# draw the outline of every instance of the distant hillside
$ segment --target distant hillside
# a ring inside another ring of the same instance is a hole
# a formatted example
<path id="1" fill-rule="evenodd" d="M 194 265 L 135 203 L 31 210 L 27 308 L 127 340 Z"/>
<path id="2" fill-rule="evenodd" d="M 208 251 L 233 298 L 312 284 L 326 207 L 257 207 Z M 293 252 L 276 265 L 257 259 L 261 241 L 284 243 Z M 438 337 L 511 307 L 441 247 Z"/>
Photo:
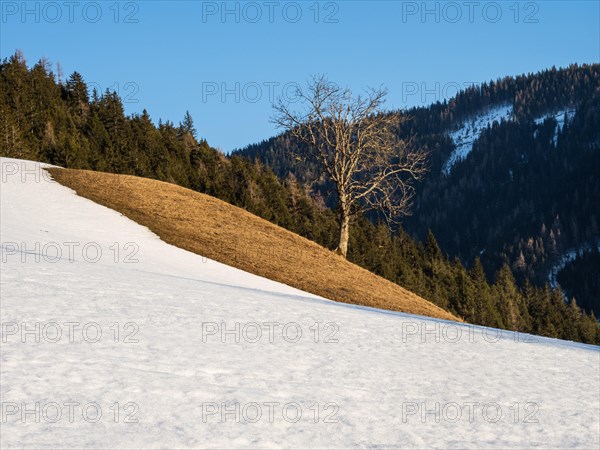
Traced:
<path id="1" fill-rule="evenodd" d="M 424 240 L 429 230 L 433 231 L 443 252 L 470 266 L 476 257 L 480 257 L 490 280 L 503 264 L 508 263 L 520 286 L 527 279 L 539 286 L 549 281 L 550 272 L 571 248 L 596 245 L 600 237 L 600 89 L 600 64 L 546 70 L 540 73 L 505 78 L 465 90 L 449 101 L 396 113 L 410 118 L 402 126 L 401 137 L 414 137 L 414 145 L 426 147 L 430 152 L 430 173 L 417 189 L 413 214 L 404 220 L 403 227 L 415 239 Z M 266 163 L 282 178 L 293 174 L 301 183 L 314 179 L 316 167 L 290 159 L 289 150 L 296 144 L 286 135 L 280 135 L 233 153 Z M 580 271 L 581 277 L 572 272 L 561 278 L 567 296 L 576 295 L 579 304 L 600 316 L 600 292 L 597 284 L 583 278 L 591 275 L 600 279 L 600 266 L 594 270 Z M 318 181 L 313 187 L 315 194 L 325 197 L 328 205 L 335 208 L 333 197 L 327 194 L 331 186 Z"/>

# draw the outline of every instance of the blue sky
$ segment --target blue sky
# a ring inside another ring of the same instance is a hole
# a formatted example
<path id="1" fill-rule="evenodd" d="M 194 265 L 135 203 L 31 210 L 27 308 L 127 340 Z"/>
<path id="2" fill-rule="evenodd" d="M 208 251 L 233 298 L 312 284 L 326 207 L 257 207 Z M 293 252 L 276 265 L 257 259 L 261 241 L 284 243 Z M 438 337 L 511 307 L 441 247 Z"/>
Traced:
<path id="1" fill-rule="evenodd" d="M 267 138 L 278 132 L 269 121 L 272 97 L 291 93 L 295 83 L 304 83 L 310 75 L 324 73 L 332 80 L 358 91 L 366 87 L 384 85 L 389 89 L 388 108 L 403 108 L 432 102 L 454 94 L 459 87 L 500 77 L 538 71 L 548 67 L 600 61 L 600 2 L 596 1 L 458 1 L 454 2 L 370 1 L 225 2 L 197 1 L 84 1 L 28 2 L 0 0 L 0 52 L 3 59 L 21 48 L 30 64 L 42 57 L 60 63 L 66 75 L 77 69 L 88 82 L 101 89 L 118 89 L 130 114 L 146 108 L 156 123 L 160 118 L 178 123 L 189 109 L 200 135 L 212 145 L 227 151 Z"/>

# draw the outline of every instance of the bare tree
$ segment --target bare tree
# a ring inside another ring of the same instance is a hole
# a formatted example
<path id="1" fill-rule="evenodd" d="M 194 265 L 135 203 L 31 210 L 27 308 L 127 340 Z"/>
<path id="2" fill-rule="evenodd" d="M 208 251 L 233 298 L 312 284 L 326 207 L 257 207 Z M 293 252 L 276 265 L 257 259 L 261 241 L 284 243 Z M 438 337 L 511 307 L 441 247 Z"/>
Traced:
<path id="1" fill-rule="evenodd" d="M 340 215 L 338 253 L 343 256 L 347 255 L 350 221 L 351 215 L 377 209 L 382 213 L 390 225 L 397 222 L 400 217 L 409 213 L 414 190 L 412 181 L 420 179 L 426 171 L 426 153 L 421 150 L 413 150 L 408 142 L 398 139 L 396 130 L 402 120 L 398 114 L 384 113 L 381 108 L 387 93 L 386 89 L 368 89 L 365 94 L 354 97 L 348 88 L 341 88 L 321 76 L 310 79 L 306 91 L 299 87 L 296 91 L 296 101 L 292 103 L 279 98 L 274 105 L 273 122 L 290 133 L 300 144 L 295 151 L 298 159 L 316 161 L 325 175 L 335 184 Z M 299 104 L 299 110 L 290 109 L 295 104 Z"/>

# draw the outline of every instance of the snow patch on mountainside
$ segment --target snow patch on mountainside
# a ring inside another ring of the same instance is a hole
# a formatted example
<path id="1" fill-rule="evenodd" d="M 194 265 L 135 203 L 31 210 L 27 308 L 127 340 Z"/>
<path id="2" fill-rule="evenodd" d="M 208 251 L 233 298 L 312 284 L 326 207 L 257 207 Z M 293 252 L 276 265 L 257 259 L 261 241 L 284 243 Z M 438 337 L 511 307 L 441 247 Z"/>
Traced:
<path id="1" fill-rule="evenodd" d="M 471 151 L 473 147 L 473 143 L 479 138 L 483 130 L 495 122 L 500 122 L 503 120 L 508 120 L 512 117 L 513 109 L 512 105 L 507 104 L 492 107 L 482 113 L 462 122 L 455 130 L 449 132 L 449 135 L 456 147 L 442 168 L 444 174 L 448 175 L 451 171 L 453 166 L 459 161 L 463 160 Z"/>
<path id="2" fill-rule="evenodd" d="M 564 269 L 568 264 L 574 261 L 577 257 L 583 253 L 591 250 L 596 247 L 600 252 L 600 239 L 595 244 L 585 243 L 576 248 L 572 248 L 566 251 L 551 268 L 548 276 L 548 280 L 550 285 L 553 289 L 557 288 L 558 284 L 557 278 L 560 271 Z"/>
<path id="3" fill-rule="evenodd" d="M 533 120 L 536 125 L 541 125 L 547 119 L 553 117 L 557 122 L 553 138 L 554 145 L 557 145 L 558 136 L 564 127 L 565 121 L 572 118 L 576 111 L 575 109 L 565 109 L 557 112 L 546 114 Z"/>
<path id="4" fill-rule="evenodd" d="M 2 181 L 0 192 L 2 341 L 0 346 L 1 448 L 557 448 L 600 448 L 600 400 L 600 351 L 598 347 L 332 302 L 168 245 L 148 230 L 116 212 L 76 195 L 73 191 L 52 181 L 38 163 L 1 159 Z"/>

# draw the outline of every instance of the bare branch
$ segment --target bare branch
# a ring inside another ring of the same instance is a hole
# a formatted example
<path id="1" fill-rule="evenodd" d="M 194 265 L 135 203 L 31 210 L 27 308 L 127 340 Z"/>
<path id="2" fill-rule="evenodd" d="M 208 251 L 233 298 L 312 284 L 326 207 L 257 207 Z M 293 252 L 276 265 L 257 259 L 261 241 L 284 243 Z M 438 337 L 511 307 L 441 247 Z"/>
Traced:
<path id="1" fill-rule="evenodd" d="M 274 107 L 273 122 L 279 127 L 289 131 L 292 137 L 302 144 L 295 156 L 300 160 L 313 159 L 319 163 L 323 171 L 336 186 L 340 215 L 340 254 L 346 255 L 348 235 L 348 220 L 351 213 L 372 210 L 379 210 L 390 224 L 397 223 L 401 217 L 410 213 L 411 201 L 415 193 L 413 182 L 422 178 L 426 171 L 427 154 L 421 149 L 415 149 L 412 142 L 399 140 L 397 129 L 402 119 L 398 114 L 383 113 L 382 109 L 387 91 L 383 88 L 367 90 L 364 95 L 353 96 L 349 88 L 341 88 L 321 76 L 311 78 L 306 89 L 298 88 L 296 94 L 301 110 L 292 110 L 289 104 L 279 98 Z"/>

